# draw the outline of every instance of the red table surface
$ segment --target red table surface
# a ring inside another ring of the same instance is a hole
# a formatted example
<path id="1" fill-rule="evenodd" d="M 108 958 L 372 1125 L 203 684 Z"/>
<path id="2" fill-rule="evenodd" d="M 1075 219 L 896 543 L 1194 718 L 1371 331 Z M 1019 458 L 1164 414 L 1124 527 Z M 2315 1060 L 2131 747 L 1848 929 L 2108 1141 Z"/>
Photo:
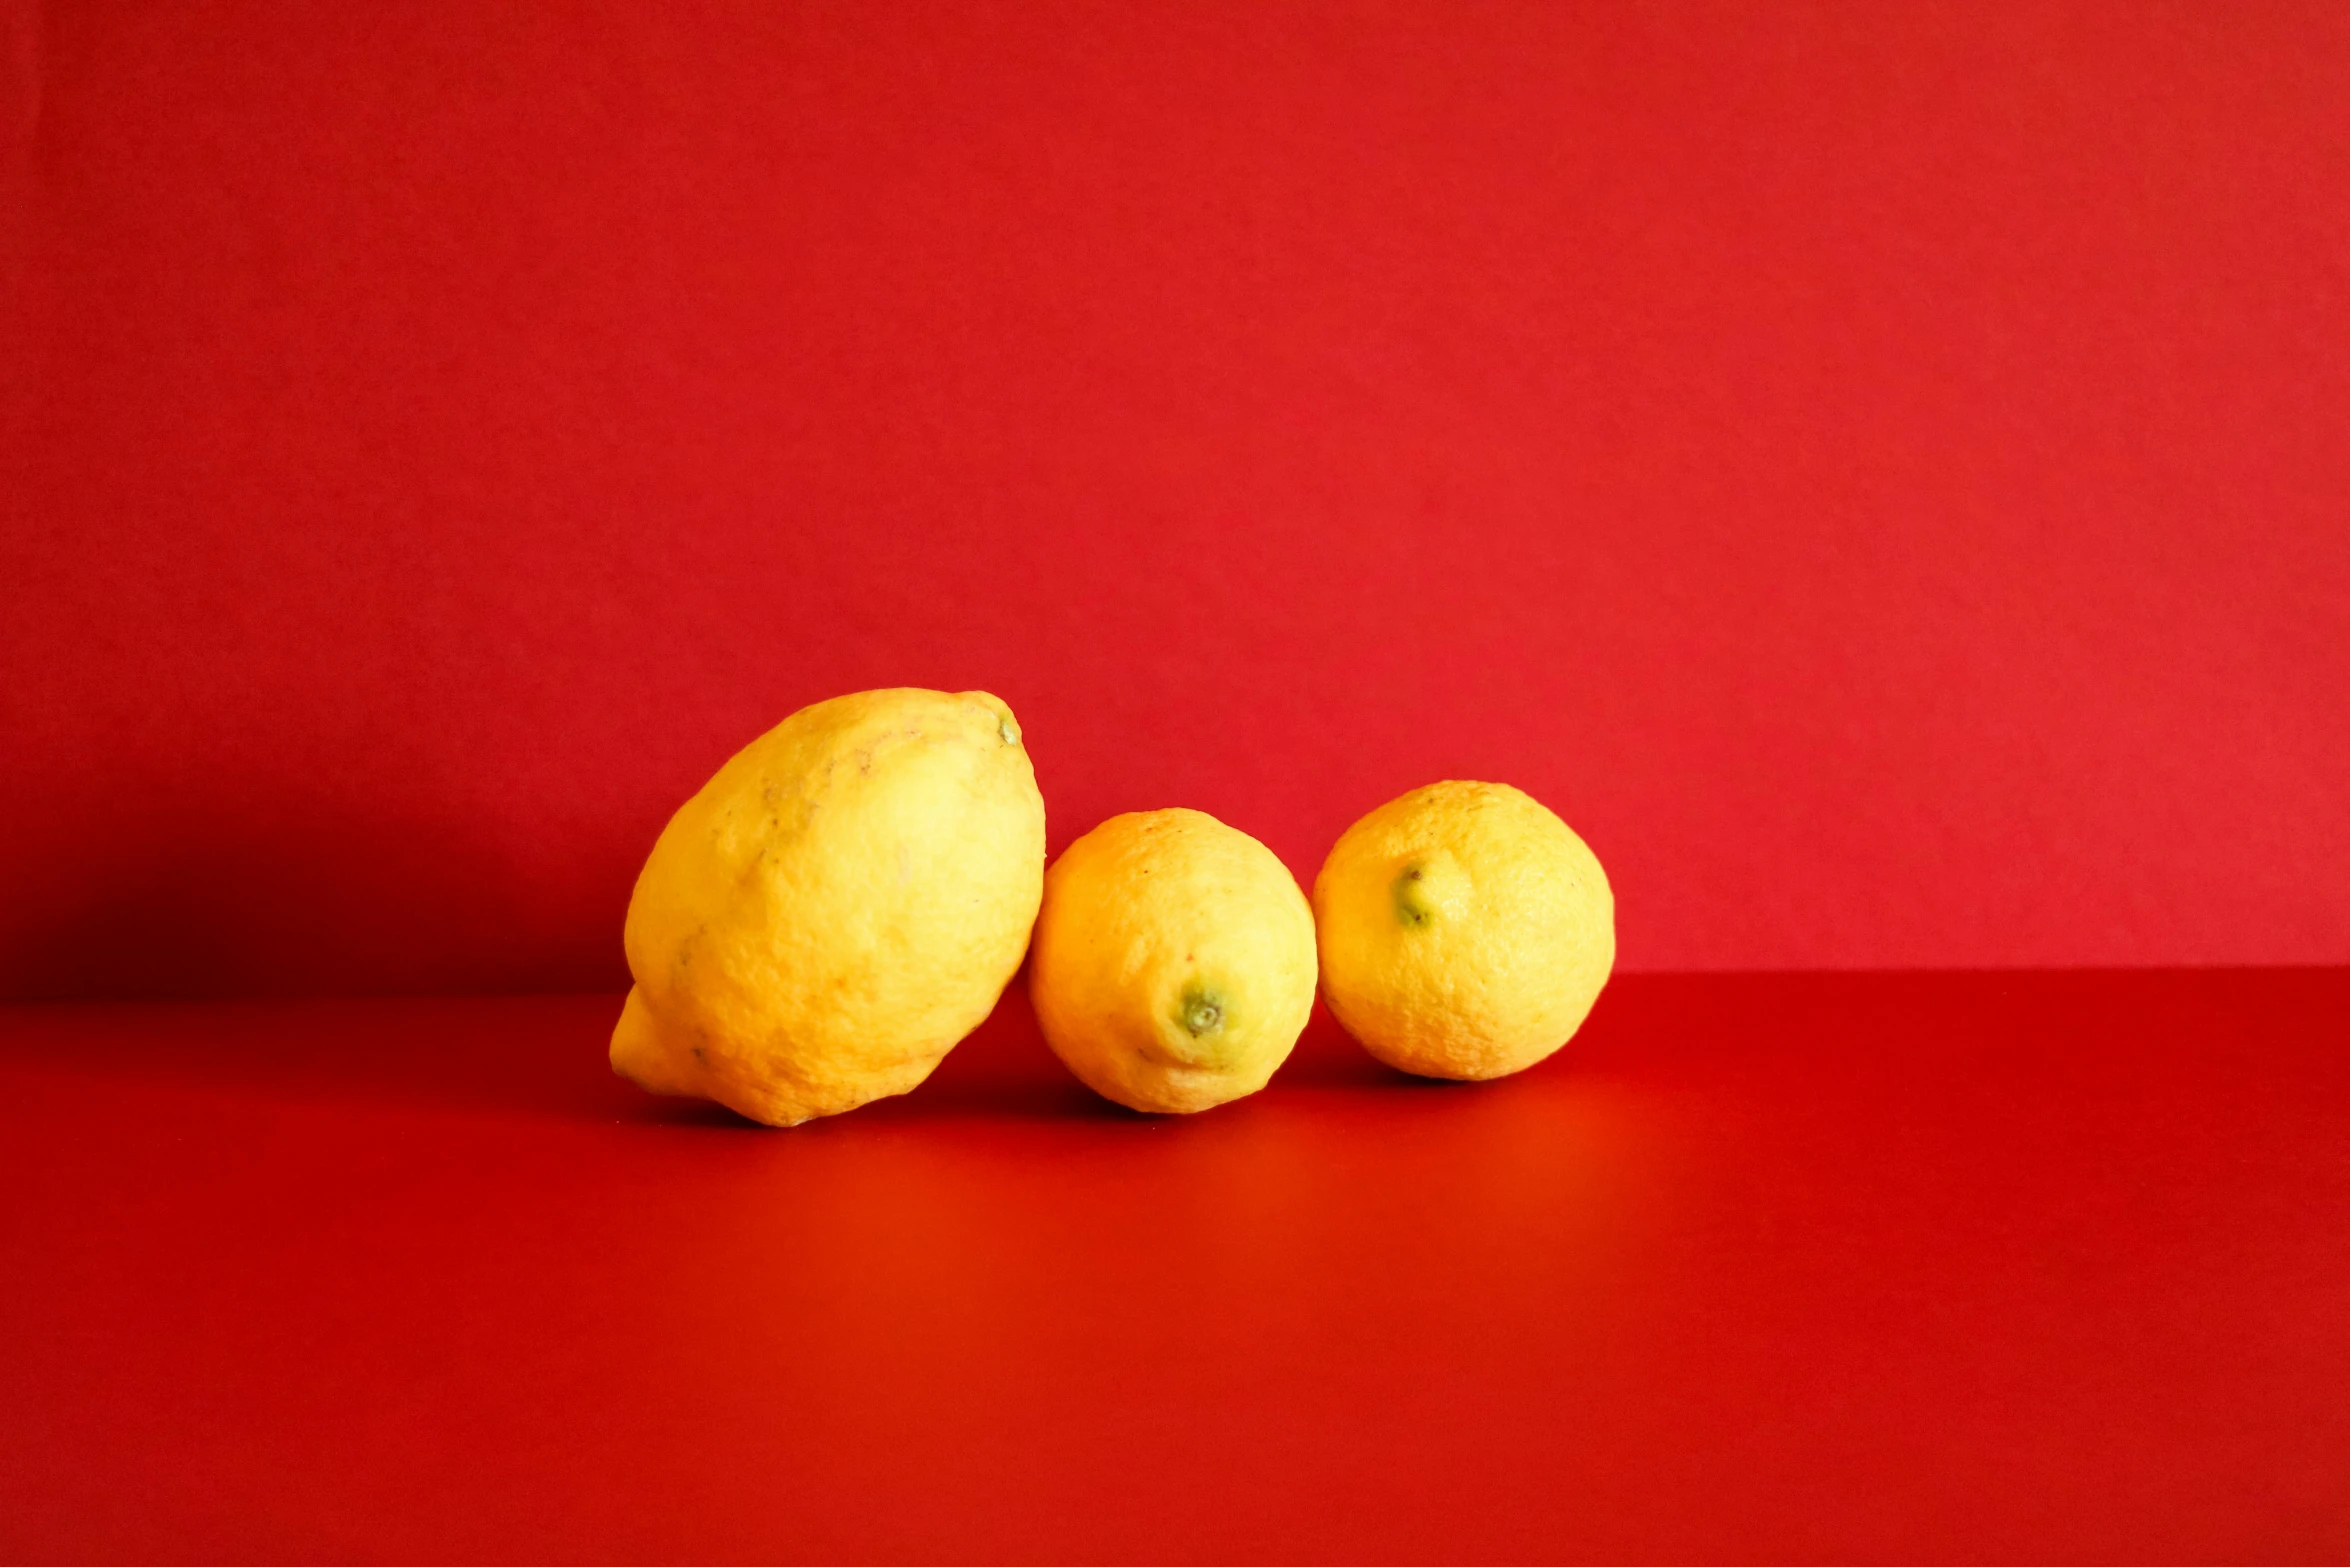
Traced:
<path id="1" fill-rule="evenodd" d="M 1619 978 L 1572 1051 L 1508 1083 L 1434 1086 L 1383 1073 L 1320 1019 L 1269 1092 L 1187 1121 L 1112 1111 L 1059 1074 L 1018 995 L 915 1096 L 787 1133 L 639 1095 L 603 1071 L 610 997 L 6 1010 L 0 1017 L 7 1282 L 0 1309 L 0 1549 L 10 1561 L 872 1561 L 2317 1562 L 2350 1557 L 2350 971 Z"/>

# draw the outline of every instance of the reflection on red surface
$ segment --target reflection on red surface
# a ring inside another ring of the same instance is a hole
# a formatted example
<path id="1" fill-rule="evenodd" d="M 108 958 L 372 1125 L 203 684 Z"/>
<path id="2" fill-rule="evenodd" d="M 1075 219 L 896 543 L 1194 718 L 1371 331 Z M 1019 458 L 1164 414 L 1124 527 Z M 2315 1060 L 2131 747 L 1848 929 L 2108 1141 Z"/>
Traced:
<path id="1" fill-rule="evenodd" d="M 1018 995 L 915 1096 L 782 1134 L 635 1092 L 603 1072 L 609 997 L 0 1013 L 7 1290 L 0 1294 L 0 1534 L 15 1560 L 1082 1560 L 1575 1558 L 1627 1561 L 2321 1560 L 2350 1548 L 2350 1266 L 2338 1241 L 2350 1219 L 2350 973 L 2305 973 L 1619 979 L 1570 1053 L 1499 1085 L 1419 1084 L 1371 1066 L 1322 1018 L 1265 1095 L 1191 1120 L 1149 1120 L 1108 1107 L 1058 1073 Z"/>

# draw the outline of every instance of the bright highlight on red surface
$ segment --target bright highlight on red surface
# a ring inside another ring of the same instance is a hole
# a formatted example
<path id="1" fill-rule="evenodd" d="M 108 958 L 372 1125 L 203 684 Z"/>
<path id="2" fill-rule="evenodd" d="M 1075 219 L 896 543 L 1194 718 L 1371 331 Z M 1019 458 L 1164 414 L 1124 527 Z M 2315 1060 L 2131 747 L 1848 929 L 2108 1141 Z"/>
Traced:
<path id="1" fill-rule="evenodd" d="M 1628 968 L 2335 961 L 2350 955 L 2350 637 L 2349 23 L 2341 6 L 1304 6 L 324 7 L 54 6 L 13 34 L 0 181 L 0 601 L 0 995 L 617 985 L 619 909 L 663 816 L 734 747 L 808 700 L 887 683 L 998 690 L 1027 723 L 1060 844 L 1114 811 L 1188 804 L 1244 827 L 1304 873 L 1362 809 L 1433 777 L 1500 777 L 1542 797 L 1592 841 L 1621 888 Z"/>

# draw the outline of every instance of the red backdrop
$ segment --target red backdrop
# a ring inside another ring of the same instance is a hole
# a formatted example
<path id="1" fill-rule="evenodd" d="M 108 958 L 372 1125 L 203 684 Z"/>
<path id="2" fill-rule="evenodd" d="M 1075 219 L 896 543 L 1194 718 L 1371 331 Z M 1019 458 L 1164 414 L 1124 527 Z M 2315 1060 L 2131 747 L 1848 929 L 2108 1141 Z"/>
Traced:
<path id="1" fill-rule="evenodd" d="M 664 815 L 735 746 L 808 700 L 880 683 L 993 688 L 1024 719 L 1060 844 L 1114 810 L 1189 803 L 1257 833 L 1303 875 L 1362 809 L 1437 775 L 1503 777 L 1582 828 L 1617 881 L 1628 968 L 2342 961 L 2350 933 L 2350 12 L 2338 4 L 1692 5 L 856 5 L 13 4 L 6 28 L 0 363 L 0 995 L 614 985 L 627 887 Z"/>

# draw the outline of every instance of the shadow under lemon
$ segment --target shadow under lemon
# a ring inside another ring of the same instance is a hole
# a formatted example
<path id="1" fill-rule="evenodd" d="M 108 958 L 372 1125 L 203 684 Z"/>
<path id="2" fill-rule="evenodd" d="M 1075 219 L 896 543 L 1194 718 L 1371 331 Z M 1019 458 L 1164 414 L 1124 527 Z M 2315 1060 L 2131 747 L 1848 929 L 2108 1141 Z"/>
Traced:
<path id="1" fill-rule="evenodd" d="M 1297 1093 L 1380 1091 L 1470 1096 L 1502 1085 L 1464 1085 L 1412 1077 L 1377 1063 L 1340 1029 L 1319 1001 L 1290 1057 L 1261 1093 L 1192 1117 L 1148 1116 L 1114 1105 L 1080 1084 L 1050 1051 L 1035 1020 L 1023 975 L 1009 986 L 991 1015 L 913 1092 L 787 1131 L 770 1131 L 708 1101 L 652 1095 L 611 1073 L 605 1050 L 621 999 L 610 993 L 501 996 L 22 1004 L 0 1009 L 0 1063 L 69 1077 L 76 1091 L 104 1097 L 116 1082 L 144 1081 L 278 1104 L 367 1105 L 592 1122 L 756 1132 L 782 1139 L 854 1135 L 855 1126 L 918 1119 L 1051 1120 L 1164 1126 L 1238 1122 Z M 1546 1076 L 1564 1064 L 1551 1061 L 1527 1075 Z M 1561 1057 L 1580 1056 L 1582 1039 Z"/>

